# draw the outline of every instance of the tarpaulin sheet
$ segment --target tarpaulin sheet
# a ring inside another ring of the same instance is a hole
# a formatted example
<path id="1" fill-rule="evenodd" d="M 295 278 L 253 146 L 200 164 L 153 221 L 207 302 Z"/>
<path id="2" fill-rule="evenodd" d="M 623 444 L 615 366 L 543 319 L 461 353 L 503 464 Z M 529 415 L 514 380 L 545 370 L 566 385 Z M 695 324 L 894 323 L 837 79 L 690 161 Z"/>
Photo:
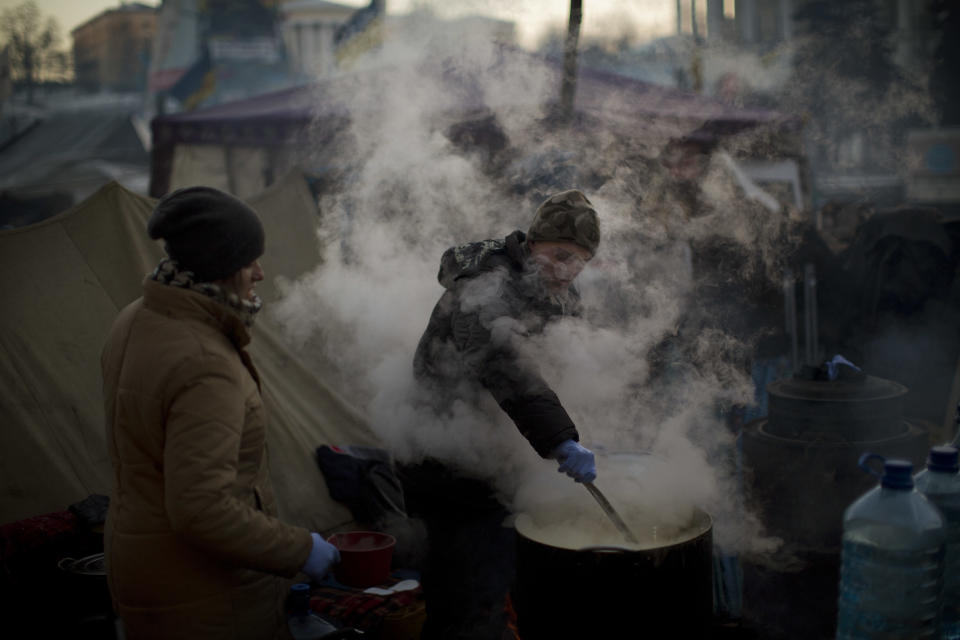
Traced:
<path id="1" fill-rule="evenodd" d="M 161 244 L 148 239 L 145 226 L 155 200 L 132 193 L 113 181 L 74 208 L 37 224 L 0 232 L 0 396 L 0 524 L 61 510 L 91 494 L 109 494 L 112 474 L 106 448 L 99 357 L 108 329 L 119 310 L 141 294 L 141 281 L 163 255 Z M 257 319 L 250 351 L 263 379 L 263 390 L 270 419 L 268 446 L 281 515 L 290 521 L 324 532 L 352 521 L 350 511 L 331 499 L 314 458 L 315 447 L 325 444 L 378 445 L 363 416 L 327 384 L 325 368 L 314 360 L 307 364 L 285 343 L 282 331 L 266 311 L 278 294 L 271 280 L 278 275 L 292 280 L 318 266 L 321 257 L 316 232 L 320 219 L 315 201 L 301 173 L 294 172 L 248 201 L 260 212 L 266 230 L 267 254 L 261 259 L 268 279 L 258 288 L 267 306 Z"/>

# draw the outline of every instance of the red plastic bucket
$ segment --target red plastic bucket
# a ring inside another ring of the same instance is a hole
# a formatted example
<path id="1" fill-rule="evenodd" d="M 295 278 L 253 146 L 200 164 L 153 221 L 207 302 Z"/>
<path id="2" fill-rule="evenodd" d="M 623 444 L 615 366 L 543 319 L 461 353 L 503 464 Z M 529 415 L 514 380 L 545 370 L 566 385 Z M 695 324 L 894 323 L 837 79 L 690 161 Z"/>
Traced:
<path id="1" fill-rule="evenodd" d="M 341 558 L 340 562 L 334 567 L 334 577 L 344 585 L 364 588 L 384 583 L 390 576 L 391 563 L 396 540 L 393 536 L 379 532 L 365 531 L 353 531 L 333 534 L 328 538 L 329 542 L 338 548 Z"/>

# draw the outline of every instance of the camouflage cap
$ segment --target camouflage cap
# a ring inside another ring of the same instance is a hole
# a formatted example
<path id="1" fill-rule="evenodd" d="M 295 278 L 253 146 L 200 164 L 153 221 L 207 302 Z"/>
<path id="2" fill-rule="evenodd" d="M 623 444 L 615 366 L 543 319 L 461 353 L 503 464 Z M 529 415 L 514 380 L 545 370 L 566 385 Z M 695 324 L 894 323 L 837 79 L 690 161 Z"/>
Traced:
<path id="1" fill-rule="evenodd" d="M 576 189 L 571 189 L 550 196 L 539 206 L 527 234 L 527 239 L 534 242 L 541 241 L 572 242 L 590 251 L 591 255 L 595 254 L 600 240 L 600 230 L 596 211 L 592 204 L 582 192 Z"/>

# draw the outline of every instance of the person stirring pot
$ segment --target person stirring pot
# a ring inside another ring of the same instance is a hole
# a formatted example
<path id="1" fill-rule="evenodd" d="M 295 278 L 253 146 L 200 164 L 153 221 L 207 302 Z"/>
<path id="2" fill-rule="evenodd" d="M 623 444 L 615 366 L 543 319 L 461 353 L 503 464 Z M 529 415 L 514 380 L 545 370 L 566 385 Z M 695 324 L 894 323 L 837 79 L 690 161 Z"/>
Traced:
<path id="1" fill-rule="evenodd" d="M 596 210 L 582 191 L 571 189 L 550 196 L 538 208 L 527 232 L 517 230 L 502 239 L 485 240 L 450 248 L 443 254 L 438 279 L 445 290 L 435 306 L 414 355 L 414 372 L 423 391 L 441 418 L 453 415 L 453 407 L 473 402 L 477 390 L 490 394 L 540 456 L 559 461 L 559 470 L 579 482 L 590 483 L 597 477 L 593 452 L 579 444 L 578 431 L 555 393 L 541 376 L 534 358 L 524 355 L 523 343 L 554 318 L 579 314 L 579 295 L 572 283 L 599 247 L 600 233 Z M 422 639 L 476 638 L 499 639 L 505 627 L 504 602 L 514 574 L 514 542 L 512 530 L 502 526 L 507 513 L 489 479 L 469 473 L 453 459 L 431 457 L 417 463 L 398 465 L 408 513 L 425 521 L 429 548 L 422 573 L 427 615 Z"/>

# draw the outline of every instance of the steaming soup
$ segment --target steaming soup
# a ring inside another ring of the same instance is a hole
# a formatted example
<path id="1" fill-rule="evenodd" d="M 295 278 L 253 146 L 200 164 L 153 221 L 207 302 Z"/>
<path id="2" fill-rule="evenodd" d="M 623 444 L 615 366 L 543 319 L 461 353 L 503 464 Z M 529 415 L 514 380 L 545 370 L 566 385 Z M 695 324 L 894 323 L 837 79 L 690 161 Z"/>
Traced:
<path id="1" fill-rule="evenodd" d="M 627 542 L 622 535 L 602 513 L 568 512 L 565 516 L 560 509 L 546 509 L 535 514 L 521 514 L 516 517 L 515 528 L 525 537 L 550 546 L 574 550 L 602 546 L 642 551 L 685 542 L 700 535 L 710 526 L 709 517 L 702 512 L 691 509 L 684 514 L 673 513 L 662 519 L 649 512 L 626 512 L 621 514 L 629 528 L 637 539 L 637 543 Z"/>

